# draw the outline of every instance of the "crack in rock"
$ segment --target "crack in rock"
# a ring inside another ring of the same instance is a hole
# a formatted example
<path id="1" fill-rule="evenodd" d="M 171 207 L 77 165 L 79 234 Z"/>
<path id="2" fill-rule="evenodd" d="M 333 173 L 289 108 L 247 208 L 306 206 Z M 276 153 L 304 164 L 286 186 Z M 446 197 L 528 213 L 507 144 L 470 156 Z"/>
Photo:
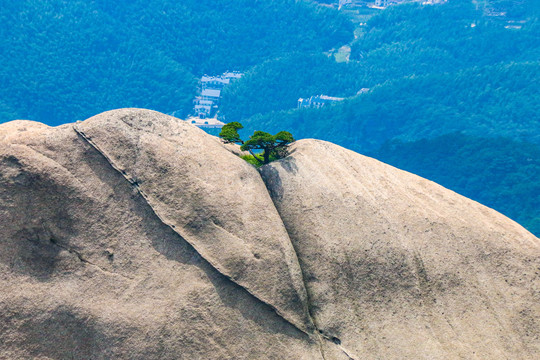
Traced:
<path id="1" fill-rule="evenodd" d="M 277 315 L 310 338 L 316 337 L 322 359 L 326 360 L 323 349 L 321 337 L 335 345 L 351 360 L 358 360 L 358 358 L 352 356 L 349 351 L 342 346 L 339 338 L 324 334 L 317 326 L 315 320 L 309 311 L 311 304 L 310 299 L 305 280 L 302 267 L 300 266 L 304 288 L 306 289 L 307 299 L 308 313 L 315 328 L 314 334 L 310 333 L 281 314 L 277 308 L 253 294 L 250 290 L 239 284 L 232 278 L 219 269 L 219 266 L 211 262 L 200 253 L 193 244 L 188 241 L 179 233 L 174 225 L 170 224 L 162 218 L 158 212 L 151 204 L 146 194 L 140 187 L 138 182 L 126 173 L 125 169 L 120 169 L 114 162 L 99 146 L 75 124 L 73 127 L 74 131 L 86 142 L 98 152 L 109 164 L 113 169 L 122 175 L 137 191 L 141 196 L 145 202 L 156 216 L 162 223 L 170 228 L 178 235 L 192 246 L 195 252 L 213 268 L 231 282 L 245 290 L 256 299 L 274 310 Z M 268 192 L 269 190 L 265 178 L 259 170 L 259 175 L 264 184 Z M 80 256 L 77 252 L 73 251 L 81 261 L 97 266 L 89 262 Z M 291 246 L 298 260 L 298 254 L 291 241 Z M 279 216 L 281 217 L 275 203 L 274 206 Z M 274 202 L 273 197 L 271 195 L 272 202 Z"/>
<path id="2" fill-rule="evenodd" d="M 127 174 L 125 170 L 118 167 L 110 157 L 87 135 L 82 130 L 78 128 L 77 124 L 73 124 L 74 131 L 86 142 L 100 154 L 101 154 L 113 169 L 122 175 L 137 191 L 140 194 L 144 201 L 160 221 L 162 223 L 170 228 L 193 248 L 195 252 L 220 274 L 233 283 L 243 289 L 256 299 L 270 308 L 280 317 L 295 328 L 311 338 L 313 334 L 304 329 L 301 325 L 296 324 L 291 320 L 287 319 L 276 307 L 252 293 L 250 290 L 238 283 L 230 276 L 220 269 L 218 265 L 210 261 L 198 251 L 195 245 L 187 240 L 178 231 L 174 225 L 168 223 L 151 204 L 148 197 L 140 187 L 137 181 Z"/>
<path id="3" fill-rule="evenodd" d="M 119 273 L 109 271 L 94 263 L 84 258 L 81 253 L 73 249 L 59 243 L 56 239 L 52 238 L 51 237 L 50 242 L 50 243 L 70 253 L 75 255 L 82 263 L 88 264 L 98 268 L 100 270 L 105 273 L 118 276 L 131 280 L 133 280 L 133 278 L 124 275 Z"/>
<path id="4" fill-rule="evenodd" d="M 299 261 L 303 285 L 306 290 L 308 313 L 311 320 L 314 325 L 320 350 L 321 356 L 325 359 L 323 350 L 321 337 L 339 347 L 340 350 L 351 360 L 359 360 L 359 357 L 353 357 L 348 350 L 341 345 L 341 340 L 337 337 L 325 334 L 318 326 L 315 319 L 311 314 L 311 295 L 305 279 L 304 271 Z M 258 169 L 259 174 L 267 190 L 275 208 L 281 219 L 281 214 L 278 207 L 275 202 L 275 197 L 279 198 L 283 196 L 283 192 L 281 182 L 278 172 L 270 166 L 264 166 Z M 296 172 L 297 170 L 296 166 L 290 157 L 280 160 L 280 163 L 290 172 Z M 298 260 L 298 253 L 292 241 L 291 242 L 291 246 Z M 285 230 L 290 237 L 288 230 L 284 223 Z"/>

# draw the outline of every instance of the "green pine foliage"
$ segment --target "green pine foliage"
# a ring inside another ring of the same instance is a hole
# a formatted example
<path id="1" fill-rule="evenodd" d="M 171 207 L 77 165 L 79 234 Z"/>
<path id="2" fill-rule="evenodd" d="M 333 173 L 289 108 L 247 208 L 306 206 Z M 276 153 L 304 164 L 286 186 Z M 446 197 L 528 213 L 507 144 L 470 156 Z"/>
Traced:
<path id="1" fill-rule="evenodd" d="M 280 131 L 275 136 L 263 131 L 256 131 L 250 136 L 248 140 L 243 141 L 237 131 L 244 128 L 239 122 L 230 122 L 222 127 L 219 137 L 226 143 L 232 143 L 241 144 L 240 149 L 249 152 L 252 156 L 240 156 L 250 163 L 255 163 L 259 166 L 284 157 L 288 154 L 287 149 L 290 144 L 295 141 L 291 133 L 284 131 Z M 256 155 L 255 151 L 261 153 Z"/>

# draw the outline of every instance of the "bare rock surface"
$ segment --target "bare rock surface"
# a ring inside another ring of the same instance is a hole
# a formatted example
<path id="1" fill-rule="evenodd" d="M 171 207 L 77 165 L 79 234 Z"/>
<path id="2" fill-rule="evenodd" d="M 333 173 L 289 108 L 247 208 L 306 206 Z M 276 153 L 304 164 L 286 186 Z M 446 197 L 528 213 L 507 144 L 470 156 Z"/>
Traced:
<path id="1" fill-rule="evenodd" d="M 536 359 L 540 357 L 540 241 L 516 223 L 494 211 L 429 181 L 329 143 L 315 140 L 302 140 L 296 142 L 289 157 L 262 167 L 261 172 L 299 257 L 308 293 L 311 312 L 317 327 L 327 338 L 334 339 L 355 359 Z"/>
<path id="2" fill-rule="evenodd" d="M 196 186 L 208 186 L 216 194 L 199 201 L 208 206 L 203 216 L 214 216 L 224 230 L 205 230 L 206 223 L 186 235 L 221 243 L 201 245 L 203 255 L 176 231 L 165 224 L 133 185 L 69 125 L 53 128 L 25 121 L 0 125 L 0 359 L 321 359 L 320 344 L 274 311 L 274 307 L 294 320 L 303 314 L 293 314 L 304 305 L 291 278 L 301 273 L 286 233 L 257 171 L 224 149 L 198 129 L 189 127 L 185 132 L 199 142 L 200 156 L 215 156 L 214 160 L 206 160 L 206 164 L 221 161 L 219 178 L 186 169 L 184 173 L 168 170 L 181 178 L 169 178 L 170 184 L 161 183 L 167 196 L 177 196 L 169 201 L 192 207 L 186 218 L 198 221 L 199 204 L 185 204 L 188 195 L 172 195 L 176 185 L 189 183 L 181 177 L 193 177 L 185 192 L 203 191 Z M 137 138 L 144 131 L 127 128 L 125 134 L 114 133 L 114 119 L 126 115 L 170 122 L 171 128 L 179 120 L 157 113 L 137 110 L 122 110 L 102 115 L 111 120 L 110 133 L 117 135 L 111 142 L 122 149 L 122 142 Z M 161 149 L 151 138 L 149 144 L 137 144 L 124 156 L 142 161 Z M 177 151 L 195 151 L 164 140 L 162 146 L 178 147 Z M 163 210 L 173 224 L 187 221 Z M 238 218 L 237 225 L 220 216 L 220 212 Z M 156 165 L 169 166 L 160 158 L 155 158 Z M 252 210 L 252 206 L 259 206 L 252 215 L 243 209 Z M 213 145 L 222 150 L 212 155 Z M 141 175 L 141 188 L 148 178 Z M 94 140 L 99 142 L 101 134 L 95 134 Z M 159 147 L 153 151 L 142 146 Z M 248 253 L 250 262 L 243 264 Z M 192 167 L 200 167 L 193 159 Z M 227 174 L 235 174 L 231 181 Z"/>
<path id="3" fill-rule="evenodd" d="M 289 157 L 256 170 L 206 133 L 177 119 L 148 110 L 124 109 L 101 114 L 83 122 L 53 128 L 30 121 L 15 121 L 0 126 L 0 359 L 316 359 L 320 360 L 385 359 L 537 359 L 540 353 L 539 239 L 505 217 L 433 183 L 328 143 L 312 140 L 298 141 Z"/>
<path id="4" fill-rule="evenodd" d="M 185 239 L 208 261 L 222 273 L 274 308 L 285 318 L 306 332 L 312 327 L 307 309 L 306 295 L 301 272 L 296 255 L 280 218 L 257 171 L 243 160 L 225 150 L 215 139 L 194 126 L 169 116 L 150 111 L 142 111 L 138 109 L 124 109 L 101 114 L 75 125 L 75 130 L 107 159 L 111 165 L 136 187 L 163 222 Z"/>

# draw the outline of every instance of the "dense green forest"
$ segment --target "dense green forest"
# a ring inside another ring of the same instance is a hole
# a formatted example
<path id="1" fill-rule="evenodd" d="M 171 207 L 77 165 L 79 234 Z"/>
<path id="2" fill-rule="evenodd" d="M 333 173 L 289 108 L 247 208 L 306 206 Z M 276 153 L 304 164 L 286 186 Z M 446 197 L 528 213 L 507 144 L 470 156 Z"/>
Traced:
<path id="1" fill-rule="evenodd" d="M 540 62 L 502 64 L 468 69 L 456 72 L 406 77 L 388 81 L 372 88 L 369 92 L 321 109 L 296 109 L 272 112 L 253 116 L 242 122 L 250 127 L 261 127 L 274 132 L 281 128 L 292 129 L 298 138 L 313 137 L 333 141 L 358 151 L 371 151 L 381 146 L 384 142 L 396 138 L 409 141 L 439 136 L 449 132 L 462 131 L 471 135 L 489 137 L 503 136 L 519 140 L 540 143 L 539 115 L 540 111 L 540 95 L 537 89 L 540 78 Z"/>
<path id="2" fill-rule="evenodd" d="M 391 7 L 371 18 L 366 27 L 362 28 L 363 34 L 352 43 L 351 62 L 339 64 L 330 59 L 324 60 L 319 53 L 303 59 L 296 56 L 283 57 L 252 68 L 247 76 L 225 90 L 222 112 L 222 117 L 240 120 L 257 114 L 293 108 L 298 98 L 321 94 L 340 96 L 354 96 L 360 88 L 371 88 L 389 81 L 417 76 L 439 74 L 450 74 L 472 68 L 481 70 L 485 66 L 525 62 L 537 62 L 540 58 L 539 36 L 540 24 L 537 17 L 528 18 L 519 30 L 505 28 L 507 23 L 497 18 L 487 17 L 468 0 L 454 0 L 439 6 L 425 6 L 415 3 Z"/>
<path id="3" fill-rule="evenodd" d="M 105 110 L 122 107 L 144 107 L 166 112 L 177 110 L 183 116 L 191 109 L 198 77 L 205 73 L 219 73 L 225 70 L 244 70 L 271 58 L 282 56 L 293 50 L 302 53 L 319 53 L 352 39 L 353 26 L 346 17 L 334 10 L 308 2 L 289 0 L 260 1 L 246 0 L 197 0 L 107 1 L 22 0 L 4 3 L 0 12 L 0 45 L 3 51 L 0 57 L 0 122 L 18 118 L 27 118 L 53 124 L 58 124 L 85 118 Z"/>
<path id="4" fill-rule="evenodd" d="M 220 116 L 224 119 L 245 119 L 257 114 L 263 114 L 296 107 L 298 98 L 324 93 L 339 96 L 348 96 L 355 95 L 362 83 L 360 78 L 350 74 L 351 65 L 337 62 L 323 53 L 308 55 L 301 53 L 294 53 L 287 56 L 267 61 L 254 67 L 239 80 L 224 89 L 220 112 Z"/>

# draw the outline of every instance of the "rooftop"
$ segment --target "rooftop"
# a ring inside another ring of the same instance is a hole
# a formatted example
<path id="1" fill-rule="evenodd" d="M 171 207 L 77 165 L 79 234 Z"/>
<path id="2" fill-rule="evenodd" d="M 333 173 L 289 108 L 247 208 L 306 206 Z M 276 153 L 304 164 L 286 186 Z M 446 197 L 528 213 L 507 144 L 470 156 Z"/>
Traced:
<path id="1" fill-rule="evenodd" d="M 224 126 L 226 124 L 214 118 L 206 118 L 202 119 L 198 117 L 190 117 L 185 120 L 185 121 L 189 123 L 198 127 L 205 128 L 220 128 Z"/>
<path id="2" fill-rule="evenodd" d="M 201 91 L 201 96 L 205 97 L 214 97 L 219 98 L 220 96 L 221 90 L 215 89 L 205 89 Z"/>

